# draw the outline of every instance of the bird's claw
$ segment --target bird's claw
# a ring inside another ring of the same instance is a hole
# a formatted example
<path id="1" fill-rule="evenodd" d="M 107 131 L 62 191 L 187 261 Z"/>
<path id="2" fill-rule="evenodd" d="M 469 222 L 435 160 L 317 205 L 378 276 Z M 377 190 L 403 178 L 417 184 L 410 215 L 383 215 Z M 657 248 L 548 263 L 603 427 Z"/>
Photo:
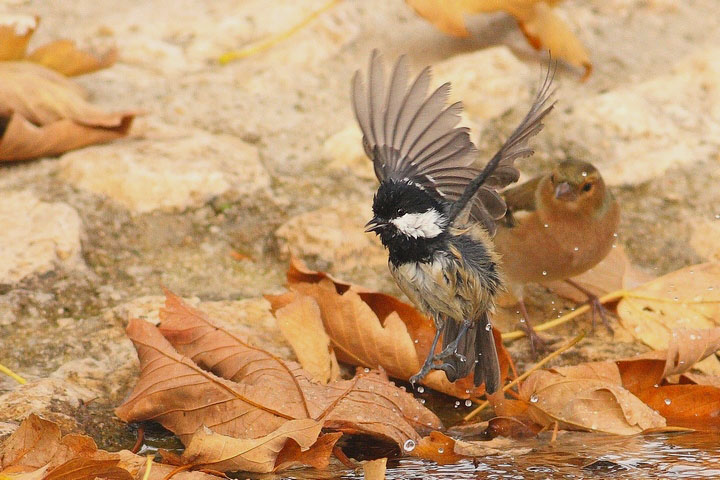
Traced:
<path id="1" fill-rule="evenodd" d="M 526 321 L 521 323 L 521 328 L 526 334 L 529 340 L 531 349 L 532 357 L 537 358 L 540 352 L 546 350 L 548 342 L 536 332 L 534 328 Z"/>
<path id="2" fill-rule="evenodd" d="M 596 321 L 596 316 L 600 316 L 602 322 L 609 332 L 611 334 L 615 333 L 613 328 L 612 328 L 608 319 L 609 311 L 602 304 L 597 296 L 591 296 L 588 301 L 591 307 L 591 320 L 592 330 L 595 331 Z"/>

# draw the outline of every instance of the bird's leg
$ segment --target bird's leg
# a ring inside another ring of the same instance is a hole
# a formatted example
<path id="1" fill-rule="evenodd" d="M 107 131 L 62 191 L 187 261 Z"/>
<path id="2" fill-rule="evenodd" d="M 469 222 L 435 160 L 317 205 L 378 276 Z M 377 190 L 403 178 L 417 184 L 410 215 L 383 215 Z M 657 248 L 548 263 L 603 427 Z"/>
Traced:
<path id="1" fill-rule="evenodd" d="M 433 369 L 434 353 L 438 343 L 440 336 L 442 332 L 445 320 L 441 316 L 435 317 L 436 332 L 430 349 L 420 371 L 416 375 L 412 376 L 409 380 L 412 385 L 419 382 Z"/>
<path id="2" fill-rule="evenodd" d="M 521 325 L 521 329 L 524 330 L 530 342 L 532 356 L 537 357 L 539 350 L 545 348 L 546 343 L 544 339 L 538 335 L 529 320 L 529 316 L 523 298 L 519 298 L 519 308 L 522 316 Z"/>
<path id="3" fill-rule="evenodd" d="M 443 351 L 433 356 L 433 360 L 442 360 L 447 358 L 455 354 L 459 343 L 462 338 L 466 333 L 470 325 L 469 321 L 465 320 L 462 324 L 456 338 L 449 344 L 446 347 Z"/>
<path id="4" fill-rule="evenodd" d="M 565 282 L 577 289 L 588 297 L 587 303 L 589 303 L 592 309 L 591 318 L 592 324 L 592 329 L 594 332 L 596 321 L 596 315 L 599 315 L 603 323 L 610 333 L 614 333 L 614 331 L 610 324 L 606 315 L 607 311 L 599 300 L 598 296 L 594 294 L 576 282 L 570 279 L 566 279 Z"/>

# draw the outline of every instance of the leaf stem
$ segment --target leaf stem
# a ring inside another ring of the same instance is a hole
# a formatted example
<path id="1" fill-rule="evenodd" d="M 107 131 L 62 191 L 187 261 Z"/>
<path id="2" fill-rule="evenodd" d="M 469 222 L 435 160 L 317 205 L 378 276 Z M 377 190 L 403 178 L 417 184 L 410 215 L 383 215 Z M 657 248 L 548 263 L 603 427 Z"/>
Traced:
<path id="1" fill-rule="evenodd" d="M 527 371 L 505 386 L 501 391 L 506 392 L 511 389 L 511 388 L 525 379 L 532 373 L 542 367 L 550 361 L 572 347 L 584 338 L 585 332 L 582 333 L 567 343 L 538 362 L 531 368 Z M 468 421 L 475 416 L 489 405 L 489 401 L 484 401 L 474 410 L 464 417 L 464 421 Z"/>
<path id="2" fill-rule="evenodd" d="M 1 364 L 0 365 L 0 372 L 5 374 L 12 378 L 20 384 L 23 385 L 27 383 L 26 379 L 25 379 L 21 376 L 13 372 L 13 371 Z"/>
<path id="3" fill-rule="evenodd" d="M 239 50 L 229 52 L 222 54 L 219 58 L 219 62 L 224 65 L 233 61 L 251 56 L 266 50 L 287 39 L 299 31 L 314 20 L 323 13 L 329 10 L 343 0 L 330 0 L 317 10 L 312 12 L 290 28 L 277 34 L 272 35 L 266 39 L 255 42 Z"/>

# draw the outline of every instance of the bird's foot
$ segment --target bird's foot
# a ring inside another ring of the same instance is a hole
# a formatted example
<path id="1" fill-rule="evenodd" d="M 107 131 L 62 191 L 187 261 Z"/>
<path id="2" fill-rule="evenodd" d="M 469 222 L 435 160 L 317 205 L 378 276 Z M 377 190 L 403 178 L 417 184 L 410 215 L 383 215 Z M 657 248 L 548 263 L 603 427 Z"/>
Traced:
<path id="1" fill-rule="evenodd" d="M 596 321 L 596 316 L 599 316 L 601 318 L 602 322 L 609 332 L 610 334 L 614 334 L 614 330 L 611 326 L 608 317 L 610 313 L 602 304 L 597 296 L 591 295 L 589 298 L 588 303 L 591 307 L 591 322 L 592 330 L 595 331 Z"/>
<path id="2" fill-rule="evenodd" d="M 526 319 L 523 319 L 526 321 L 521 320 L 520 327 L 526 334 L 529 340 L 531 349 L 531 353 L 533 357 L 537 359 L 540 352 L 547 350 L 548 341 L 539 335 Z"/>
<path id="3" fill-rule="evenodd" d="M 448 379 L 457 377 L 456 373 L 456 368 L 452 364 L 448 363 L 435 364 L 426 362 L 418 373 L 410 378 L 409 381 L 413 386 L 413 389 L 416 383 L 420 383 L 425 376 L 429 373 L 434 370 L 441 370 L 445 372 Z"/>

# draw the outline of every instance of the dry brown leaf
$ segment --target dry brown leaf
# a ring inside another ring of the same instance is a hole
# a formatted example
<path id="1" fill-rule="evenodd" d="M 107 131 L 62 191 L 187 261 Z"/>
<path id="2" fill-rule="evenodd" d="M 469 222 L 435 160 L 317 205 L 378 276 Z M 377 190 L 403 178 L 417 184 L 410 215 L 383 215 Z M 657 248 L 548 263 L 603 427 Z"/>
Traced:
<path id="1" fill-rule="evenodd" d="M 399 445 L 410 439 L 419 439 L 416 428 L 440 428 L 441 424 L 435 415 L 421 405 L 409 394 L 392 385 L 382 373 L 372 372 L 357 376 L 352 380 L 322 385 L 315 382 L 294 362 L 286 362 L 247 344 L 168 292 L 166 306 L 161 313 L 162 331 L 173 344 L 169 343 L 156 327 L 140 320 L 132 320 L 128 327 L 128 335 L 135 344 L 141 361 L 141 375 L 131 397 L 115 411 L 125 421 L 155 420 L 174 432 L 186 443 L 204 425 L 219 434 L 240 438 L 256 438 L 268 435 L 290 420 L 307 419 L 322 421 L 324 428 L 349 433 L 363 433 L 394 441 Z M 219 377 L 203 369 L 211 370 L 224 378 Z M 184 355 L 178 354 L 173 345 Z"/>
<path id="2" fill-rule="evenodd" d="M 292 259 L 288 274 L 288 287 L 291 291 L 314 298 L 320 308 L 324 327 L 340 360 L 356 365 L 372 368 L 382 367 L 391 376 L 407 380 L 419 370 L 421 361 L 428 353 L 434 333 L 434 327 L 429 319 L 410 306 L 389 295 L 372 291 L 338 280 L 327 274 L 310 270 L 300 260 Z M 451 384 L 443 372 L 435 371 L 426 376 L 422 383 L 434 389 L 459 398 L 467 398 L 485 393 L 483 386 L 475 388 L 472 383 L 472 375 Z M 503 378 L 507 375 L 510 361 L 497 330 L 495 338 Z M 271 302 L 274 311 L 288 304 L 294 296 L 287 294 L 267 297 Z"/>
<path id="3" fill-rule="evenodd" d="M 455 453 L 464 457 L 482 457 L 490 455 L 522 455 L 531 451 L 531 448 L 525 447 L 518 447 L 515 441 L 507 438 L 502 438 L 498 437 L 488 441 L 472 441 L 456 440 L 454 448 Z"/>
<path id="4" fill-rule="evenodd" d="M 456 440 L 438 431 L 433 431 L 427 436 L 422 438 L 410 453 L 414 456 L 433 461 L 440 465 L 455 463 L 464 457 L 455 453 L 454 449 Z"/>
<path id="5" fill-rule="evenodd" d="M 630 291 L 619 303 L 617 309 L 621 323 L 635 338 L 656 350 L 668 349 L 673 331 L 684 329 L 703 330 L 720 326 L 720 263 L 707 263 L 687 267 L 659 278 Z M 707 361 L 697 367 L 706 373 L 713 374 L 720 374 L 720 363 L 712 356 Z"/>
<path id="6" fill-rule="evenodd" d="M 546 371 L 533 372 L 521 386 L 519 392 L 521 399 L 527 402 L 529 406 L 527 413 L 532 420 L 541 425 L 548 427 L 558 422 L 560 428 L 572 430 L 582 430 L 627 435 L 639 433 L 646 429 L 664 427 L 666 422 L 659 414 L 647 406 L 620 384 L 621 378 L 616 366 L 611 362 L 601 362 L 591 366 L 567 367 L 563 368 L 561 373 Z"/>
<path id="7" fill-rule="evenodd" d="M 34 50 L 31 54 L 27 56 L 26 60 L 37 63 L 60 73 L 66 76 L 75 76 L 96 71 L 111 66 L 117 61 L 118 53 L 116 49 L 112 49 L 99 56 L 79 50 L 73 41 L 61 39 L 42 46 Z"/>
<path id="8" fill-rule="evenodd" d="M 177 467 L 176 465 L 157 463 L 153 463 L 150 472 L 148 480 L 168 480 L 169 477 L 173 480 L 218 480 L 218 476 L 198 471 L 183 471 L 173 473 Z M 147 468 L 146 461 L 146 457 L 135 454 L 127 450 L 123 450 L 116 453 L 120 458 L 119 466 L 129 471 L 133 479 L 138 480 L 143 479 Z"/>
<path id="9" fill-rule="evenodd" d="M 652 276 L 638 269 L 631 264 L 622 246 L 618 245 L 596 266 L 584 273 L 571 279 L 598 297 L 600 297 L 614 291 L 631 289 L 652 280 Z M 548 282 L 547 286 L 559 295 L 577 302 L 587 302 L 587 296 L 569 284 L 563 281 Z"/>
<path id="10" fill-rule="evenodd" d="M 286 339 L 290 344 L 304 370 L 308 372 L 313 379 L 325 384 L 340 379 L 339 367 L 334 352 L 330 346 L 330 340 L 324 330 L 319 306 L 315 300 L 311 297 L 294 294 L 294 299 L 289 303 L 275 312 L 275 316 L 278 322 L 278 326 Z"/>
<path id="11" fill-rule="evenodd" d="M 554 3 L 543 0 L 529 0 L 520 2 L 504 0 L 405 0 L 418 14 L 431 22 L 439 29 L 448 34 L 459 37 L 467 37 L 470 33 L 466 30 L 464 15 L 502 11 L 514 16 L 528 41 L 536 50 L 542 47 L 550 50 L 554 56 L 574 65 L 585 69 L 585 76 L 590 74 L 592 67 L 587 51 L 567 25 L 553 11 L 549 4 Z"/>
<path id="12" fill-rule="evenodd" d="M 39 17 L 24 15 L 0 15 L 0 61 L 19 60 L 24 59 L 44 66 L 67 76 L 79 75 L 99 70 L 113 65 L 117 59 L 117 49 L 112 49 L 100 56 L 78 50 L 75 43 L 70 40 L 61 39 L 39 47 L 30 54 L 26 55 L 27 46 L 39 23 Z"/>
<path id="13" fill-rule="evenodd" d="M 97 478 L 105 478 L 111 480 L 133 480 L 128 471 L 118 466 L 120 460 L 119 455 L 99 450 L 92 438 L 81 435 L 71 434 L 61 437 L 59 426 L 32 413 L 8 439 L 0 456 L 0 475 L 12 472 L 24 472 L 45 480 L 93 480 Z"/>
<path id="14" fill-rule="evenodd" d="M 330 456 L 336 443 L 343 434 L 339 432 L 322 434 L 313 445 L 308 449 L 303 451 L 298 443 L 291 438 L 286 443 L 282 450 L 278 453 L 273 471 L 282 471 L 295 466 L 302 465 L 308 465 L 321 470 L 327 468 L 329 464 Z"/>
<path id="15" fill-rule="evenodd" d="M 363 470 L 364 480 L 384 480 L 387 466 L 387 458 L 378 459 L 364 462 L 362 466 Z"/>
<path id="16" fill-rule="evenodd" d="M 0 17 L 0 61 L 17 60 L 22 59 L 25 55 L 27 46 L 39 23 L 39 17 L 24 15 L 12 15 L 2 14 Z"/>
<path id="17" fill-rule="evenodd" d="M 107 142 L 127 135 L 135 113 L 129 112 L 108 113 L 87 102 L 81 89 L 63 76 L 44 67 L 27 62 L 0 62 L 0 77 L 4 78 L 0 85 L 0 118 L 6 125 L 0 133 L 0 161 L 29 159 L 45 155 L 53 155 L 91 144 Z"/>
<path id="18" fill-rule="evenodd" d="M 720 387 L 720 376 L 702 374 L 700 373 L 693 373 L 689 372 L 681 375 L 679 379 L 679 384 L 687 384 L 706 385 L 711 386 Z"/>
<path id="19" fill-rule="evenodd" d="M 714 386 L 686 384 L 682 385 L 667 385 L 647 388 L 637 393 L 638 398 L 665 418 L 668 426 L 686 427 L 704 431 L 720 431 L 720 388 Z"/>
<path id="20" fill-rule="evenodd" d="M 518 447 L 513 440 L 498 437 L 488 441 L 469 441 L 454 439 L 440 432 L 434 431 L 428 436 L 423 438 L 412 452 L 413 456 L 434 461 L 441 465 L 455 463 L 464 458 L 481 457 L 492 455 L 521 455 L 529 452 L 531 448 Z"/>
<path id="21" fill-rule="evenodd" d="M 322 427 L 322 423 L 311 419 L 289 420 L 276 430 L 262 437 L 249 439 L 245 438 L 235 438 L 216 433 L 206 427 L 199 430 L 192 436 L 182 456 L 183 464 L 191 464 L 196 468 L 208 468 L 225 472 L 236 471 L 247 471 L 263 473 L 272 472 L 275 468 L 277 457 L 290 439 L 294 440 L 300 448 L 301 452 L 309 449 L 317 441 Z"/>

